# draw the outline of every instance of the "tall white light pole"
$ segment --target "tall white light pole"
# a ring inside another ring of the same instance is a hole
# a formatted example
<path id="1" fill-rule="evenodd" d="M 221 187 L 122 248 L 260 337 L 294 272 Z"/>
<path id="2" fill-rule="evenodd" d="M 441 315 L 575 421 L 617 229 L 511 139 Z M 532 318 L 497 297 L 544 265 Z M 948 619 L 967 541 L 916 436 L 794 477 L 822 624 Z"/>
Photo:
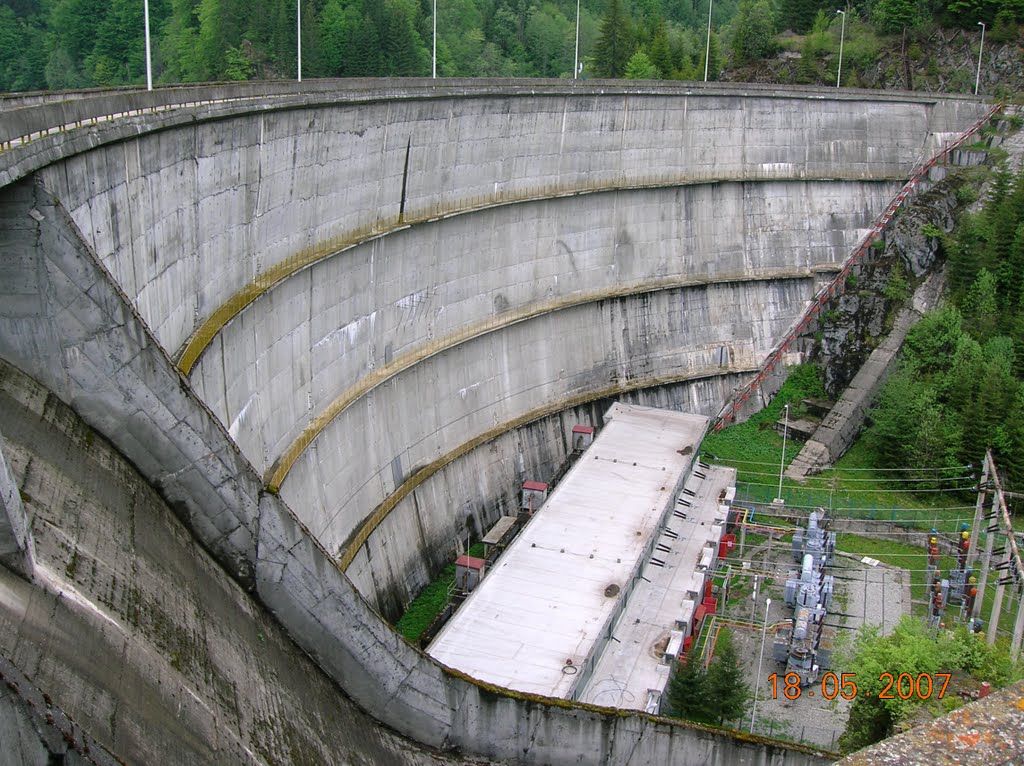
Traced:
<path id="1" fill-rule="evenodd" d="M 842 15 L 841 38 L 840 45 L 838 70 L 836 87 L 840 88 L 843 50 L 844 37 L 845 35 L 845 11 L 838 9 L 836 13 Z"/>
<path id="2" fill-rule="evenodd" d="M 706 52 L 705 61 L 704 82 L 708 81 L 709 64 L 710 44 L 711 25 L 712 17 L 713 0 L 710 0 L 709 5 L 709 10 Z"/>
<path id="3" fill-rule="evenodd" d="M 152 77 L 151 54 L 150 24 L 148 0 L 144 0 L 144 16 L 146 63 L 147 85 L 148 90 L 153 90 Z"/>
<path id="4" fill-rule="evenodd" d="M 985 26 L 984 22 L 977 22 L 982 28 L 977 70 L 974 94 L 978 95 L 980 79 L 980 72 L 982 59 L 982 55 L 984 42 Z"/>
<path id="5" fill-rule="evenodd" d="M 301 34 L 301 0 L 297 0 L 297 81 L 302 82 L 302 57 Z"/>
<path id="6" fill-rule="evenodd" d="M 782 457 L 780 461 L 780 469 L 778 491 L 777 499 L 781 501 L 782 499 L 782 490 L 783 474 L 785 463 L 785 456 L 786 442 L 788 431 L 788 418 L 789 404 L 784 405 L 785 416 L 783 438 L 783 442 Z"/>
<path id="7" fill-rule="evenodd" d="M 752 708 L 750 731 L 754 732 L 754 727 L 762 667 L 769 611 L 771 599 L 766 597 L 766 603 L 759 662 L 755 685 L 755 695 Z"/>
<path id="8" fill-rule="evenodd" d="M 434 0 L 433 5 L 433 33 L 432 56 L 432 78 L 437 78 L 437 0 Z"/>
<path id="9" fill-rule="evenodd" d="M 577 0 L 576 29 L 575 47 L 574 68 L 574 80 L 578 78 L 579 70 L 579 47 L 580 25 L 580 0 Z"/>

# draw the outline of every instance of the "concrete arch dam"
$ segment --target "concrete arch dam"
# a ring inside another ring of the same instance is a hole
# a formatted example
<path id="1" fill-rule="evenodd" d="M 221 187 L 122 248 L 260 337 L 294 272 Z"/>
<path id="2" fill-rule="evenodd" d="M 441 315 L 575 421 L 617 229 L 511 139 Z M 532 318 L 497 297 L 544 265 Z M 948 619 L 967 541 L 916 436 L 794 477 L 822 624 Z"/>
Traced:
<path id="1" fill-rule="evenodd" d="M 322 81 L 307 85 L 266 84 L 7 99 L 0 121 L 1 350 L 9 416 L 0 422 L 12 486 L 20 487 L 29 541 L 20 571 L 41 593 L 70 588 L 93 607 L 95 641 L 108 640 L 99 617 L 131 617 L 130 604 L 89 595 L 76 555 L 120 573 L 142 604 L 167 594 L 137 572 L 161 559 L 157 548 L 104 555 L 90 514 L 67 518 L 27 490 L 35 449 L 76 417 L 113 446 L 199 543 L 237 585 L 232 597 L 166 618 L 185 633 L 200 613 L 269 608 L 284 643 L 293 640 L 346 694 L 329 703 L 387 725 L 373 743 L 409 763 L 425 758 L 421 746 L 505 761 L 531 763 L 610 762 L 818 763 L 821 755 L 646 718 L 509 696 L 444 669 L 397 638 L 381 617 L 393 618 L 448 557 L 456 537 L 486 529 L 512 503 L 522 478 L 546 478 L 565 455 L 568 425 L 595 421 L 611 397 L 714 415 L 728 394 L 758 364 L 863 236 L 918 162 L 985 114 L 975 100 L 891 94 L 603 83 Z M 191 677 L 166 642 L 125 618 L 130 643 L 166 660 L 164 670 L 232 731 L 232 759 L 286 761 L 327 747 L 319 712 L 330 689 L 306 700 L 268 683 L 260 691 L 296 707 L 286 735 L 254 749 L 251 702 L 226 702 L 218 685 Z M 28 661 L 34 681 L 100 741 L 132 760 L 161 750 L 126 704 L 106 718 L 90 712 L 86 693 L 62 693 L 68 674 L 124 703 L 109 674 Z M 208 723 L 196 737 L 194 762 L 222 757 L 224 735 Z M 23 619 L 3 651 L 18 666 L 16 646 L 38 641 L 41 627 Z M 330 735 L 352 763 L 368 757 L 357 731 Z M 85 460 L 77 434 L 62 453 L 80 478 Z M 48 512 L 62 542 L 36 531 Z M 214 663 L 210 638 L 192 653 Z M 194 548 L 174 554 L 190 562 L 208 555 Z M 275 656 L 274 662 L 298 669 L 303 660 Z M 4 606 L 4 627 L 18 623 Z"/>

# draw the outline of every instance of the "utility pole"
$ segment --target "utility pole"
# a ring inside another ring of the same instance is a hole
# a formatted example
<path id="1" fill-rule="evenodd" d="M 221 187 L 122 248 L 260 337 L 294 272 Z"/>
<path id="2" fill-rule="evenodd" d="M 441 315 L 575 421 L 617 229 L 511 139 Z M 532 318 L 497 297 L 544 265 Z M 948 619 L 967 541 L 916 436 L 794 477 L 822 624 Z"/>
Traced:
<path id="1" fill-rule="evenodd" d="M 845 21 L 846 15 L 844 10 L 836 10 L 837 15 L 842 15 L 842 20 L 841 35 L 838 66 L 837 79 L 836 87 L 839 88 L 841 83 L 842 57 L 843 57 L 843 46 L 845 34 Z"/>
<path id="2" fill-rule="evenodd" d="M 1014 586 L 1018 596 L 1017 603 L 1017 613 L 1012 636 L 1010 649 L 1012 658 L 1016 660 L 1019 654 L 1022 640 L 1024 637 L 1024 598 L 1022 598 L 1021 586 L 1019 584 Z"/>
<path id="3" fill-rule="evenodd" d="M 980 616 L 989 571 L 991 567 L 991 561 L 994 545 L 994 537 L 999 525 L 996 520 L 996 500 L 993 496 L 991 511 L 984 519 L 987 524 L 985 549 L 981 564 L 981 574 L 978 585 L 978 597 L 975 601 L 972 617 L 976 618 Z"/>
<path id="4" fill-rule="evenodd" d="M 578 78 L 579 70 L 579 47 L 580 25 L 580 0 L 577 0 L 576 27 L 574 66 L 574 71 L 573 78 L 574 80 Z"/>
<path id="5" fill-rule="evenodd" d="M 990 646 L 995 644 L 1001 612 L 1005 588 L 1004 582 L 1001 576 L 997 582 L 989 624 L 987 627 L 987 642 Z M 1000 571 L 1012 565 L 1012 556 L 1007 548 L 1004 566 L 1000 568 Z M 980 591 L 978 595 L 983 595 Z"/>
<path id="6" fill-rule="evenodd" d="M 984 22 L 979 21 L 978 24 L 982 27 L 977 70 L 975 87 L 974 91 L 974 95 L 978 95 L 980 79 L 980 72 L 982 60 L 983 45 L 984 45 L 985 26 Z"/>
<path id="7" fill-rule="evenodd" d="M 709 66 L 710 42 L 712 16 L 713 0 L 710 0 L 709 5 L 708 25 L 706 51 L 705 61 L 704 82 L 708 82 Z"/>
<path id="8" fill-rule="evenodd" d="M 1024 569 L 1008 509 L 1006 505 L 999 476 L 994 462 L 989 454 L 993 482 L 995 494 L 993 511 L 997 511 L 1006 537 L 1005 547 L 1006 555 L 1006 563 L 999 567 L 1000 575 L 997 586 L 996 597 L 1000 606 L 1005 585 L 1012 585 L 1019 598 L 1024 580 Z M 1020 651 L 1021 639 L 1024 634 L 1024 612 L 1019 610 L 1015 622 L 1010 649 L 1011 656 L 1016 659 Z M 993 616 L 993 625 L 988 637 L 989 643 L 994 643 L 996 633 L 998 616 L 994 607 Z"/>
<path id="9" fill-rule="evenodd" d="M 152 76 L 151 51 L 150 19 L 149 14 L 149 4 L 148 0 L 144 0 L 144 17 L 145 43 L 146 61 L 147 89 L 153 91 Z"/>
<path id="10" fill-rule="evenodd" d="M 980 528 L 986 495 L 986 491 L 988 487 L 991 453 L 987 451 L 983 461 L 981 480 L 978 486 L 978 493 L 966 564 L 966 569 L 970 570 L 977 557 L 977 547 Z"/>

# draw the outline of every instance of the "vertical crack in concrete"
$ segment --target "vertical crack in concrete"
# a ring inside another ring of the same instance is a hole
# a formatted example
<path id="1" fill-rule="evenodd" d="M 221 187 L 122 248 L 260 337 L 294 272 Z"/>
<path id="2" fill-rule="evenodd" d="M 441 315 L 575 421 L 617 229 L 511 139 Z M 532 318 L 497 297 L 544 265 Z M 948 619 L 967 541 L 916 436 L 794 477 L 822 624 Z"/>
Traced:
<path id="1" fill-rule="evenodd" d="M 411 134 L 407 141 L 406 153 L 404 163 L 399 212 L 398 220 L 399 224 L 403 224 L 407 197 L 407 189 L 411 148 Z"/>

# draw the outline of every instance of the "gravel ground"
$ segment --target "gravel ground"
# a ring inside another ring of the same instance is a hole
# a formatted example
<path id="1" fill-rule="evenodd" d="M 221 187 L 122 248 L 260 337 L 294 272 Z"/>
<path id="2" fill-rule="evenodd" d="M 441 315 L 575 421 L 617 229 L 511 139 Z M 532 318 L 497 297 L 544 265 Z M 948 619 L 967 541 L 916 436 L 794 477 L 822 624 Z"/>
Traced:
<path id="1" fill-rule="evenodd" d="M 752 686 L 759 679 L 754 729 L 757 733 L 804 742 L 831 750 L 835 750 L 835 742 L 844 729 L 851 703 L 838 696 L 831 702 L 823 696 L 820 683 L 805 687 L 796 701 L 787 700 L 783 695 L 785 666 L 771 658 L 771 626 L 790 619 L 792 610 L 784 604 L 783 594 L 788 572 L 798 568 L 789 553 L 789 546 L 775 543 L 769 555 L 765 546 L 749 550 L 745 558 L 755 570 L 775 573 L 769 586 L 760 590 L 757 603 L 757 628 L 763 626 L 765 595 L 772 599 L 767 622 L 769 628 L 760 675 L 758 670 L 762 633 L 759 629 L 733 629 L 734 641 L 740 657 L 744 659 Z M 909 573 L 881 564 L 870 566 L 853 557 L 837 556 L 829 572 L 835 576 L 834 608 L 825 621 L 833 635 L 848 634 L 844 640 L 852 640 L 855 629 L 866 623 L 880 625 L 885 633 L 890 633 L 902 615 L 910 612 Z M 724 617 L 750 622 L 753 614 L 749 586 L 721 611 Z M 778 673 L 776 699 L 772 699 L 772 686 L 768 680 L 772 673 Z M 733 723 L 739 729 L 750 730 L 749 712 L 745 721 Z M 837 674 L 844 672 L 842 667 L 835 666 L 830 669 Z M 731 561 L 736 572 L 740 567 L 740 561 Z"/>

